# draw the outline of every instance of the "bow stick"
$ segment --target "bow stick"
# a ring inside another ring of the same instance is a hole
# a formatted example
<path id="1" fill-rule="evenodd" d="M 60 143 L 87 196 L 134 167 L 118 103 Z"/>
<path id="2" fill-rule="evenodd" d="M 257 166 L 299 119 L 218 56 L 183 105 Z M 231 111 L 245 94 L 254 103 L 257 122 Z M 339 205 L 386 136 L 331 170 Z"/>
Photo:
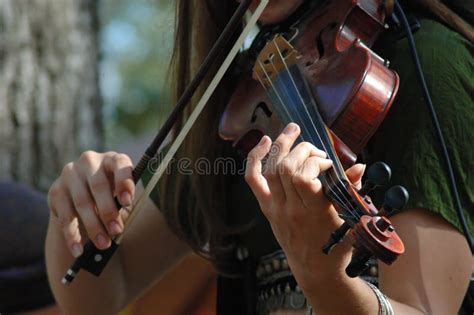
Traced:
<path id="1" fill-rule="evenodd" d="M 130 225 L 138 213 L 144 206 L 146 200 L 156 185 L 196 120 L 202 111 L 233 60 L 236 56 L 240 48 L 270 0 L 262 0 L 258 6 L 209 85 L 188 119 L 145 188 L 144 192 L 133 205 L 130 215 L 126 221 L 125 228 Z M 138 183 L 150 159 L 154 156 L 169 133 L 177 118 L 186 106 L 215 59 L 222 50 L 229 37 L 237 27 L 250 4 L 251 0 L 243 0 L 201 66 L 197 74 L 181 96 L 172 113 L 165 123 L 132 172 L 134 182 Z M 123 233 L 112 241 L 112 245 L 106 250 L 98 250 L 90 240 L 86 243 L 83 254 L 78 258 L 68 270 L 62 280 L 62 284 L 70 284 L 81 268 L 95 275 L 99 276 L 122 240 Z M 122 208 L 116 199 L 118 209 Z"/>

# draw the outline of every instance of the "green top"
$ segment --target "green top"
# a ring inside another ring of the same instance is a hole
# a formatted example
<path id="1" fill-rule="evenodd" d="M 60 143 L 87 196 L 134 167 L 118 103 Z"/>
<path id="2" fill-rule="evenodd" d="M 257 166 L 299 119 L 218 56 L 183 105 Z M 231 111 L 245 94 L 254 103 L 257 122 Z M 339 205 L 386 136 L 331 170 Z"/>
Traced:
<path id="1" fill-rule="evenodd" d="M 454 206 L 446 170 L 427 105 L 422 96 L 422 90 L 416 75 L 407 39 L 403 39 L 381 50 L 380 54 L 391 62 L 391 67 L 397 71 L 400 77 L 400 85 L 397 97 L 387 117 L 371 142 L 370 154 L 373 161 L 379 160 L 384 161 L 392 168 L 393 174 L 391 184 L 400 184 L 406 187 L 411 195 L 407 208 L 424 208 L 440 214 L 449 222 L 462 231 Z M 474 45 L 455 32 L 434 21 L 425 19 L 420 21 L 421 29 L 414 36 L 421 63 L 451 158 L 465 215 L 471 235 L 474 235 L 474 150 L 472 146 L 474 142 L 474 104 L 473 100 L 474 86 Z"/>

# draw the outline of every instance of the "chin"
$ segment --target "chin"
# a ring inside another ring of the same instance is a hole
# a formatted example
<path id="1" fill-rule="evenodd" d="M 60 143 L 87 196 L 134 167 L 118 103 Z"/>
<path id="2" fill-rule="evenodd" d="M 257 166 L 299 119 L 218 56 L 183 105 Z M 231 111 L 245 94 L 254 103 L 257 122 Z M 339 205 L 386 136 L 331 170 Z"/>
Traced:
<path id="1" fill-rule="evenodd" d="M 302 2 L 302 0 L 270 0 L 268 6 L 266 7 L 259 20 L 263 24 L 275 24 L 280 22 L 286 18 L 294 12 Z M 252 12 L 260 2 L 261 1 L 252 1 Z"/>
<path id="2" fill-rule="evenodd" d="M 262 24 L 266 25 L 271 24 L 275 24 L 281 21 L 282 19 L 282 17 L 274 15 L 272 12 L 268 12 L 264 11 L 261 16 L 259 20 Z"/>

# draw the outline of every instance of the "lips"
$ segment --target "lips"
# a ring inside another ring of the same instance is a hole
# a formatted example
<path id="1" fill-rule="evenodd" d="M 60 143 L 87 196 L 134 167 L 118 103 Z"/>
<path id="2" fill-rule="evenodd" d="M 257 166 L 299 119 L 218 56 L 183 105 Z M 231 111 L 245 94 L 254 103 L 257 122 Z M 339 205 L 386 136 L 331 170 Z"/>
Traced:
<path id="1" fill-rule="evenodd" d="M 233 146 L 238 152 L 241 156 L 245 158 L 248 154 L 259 142 L 263 136 L 265 134 L 259 130 L 254 129 L 248 132 L 236 142 Z"/>

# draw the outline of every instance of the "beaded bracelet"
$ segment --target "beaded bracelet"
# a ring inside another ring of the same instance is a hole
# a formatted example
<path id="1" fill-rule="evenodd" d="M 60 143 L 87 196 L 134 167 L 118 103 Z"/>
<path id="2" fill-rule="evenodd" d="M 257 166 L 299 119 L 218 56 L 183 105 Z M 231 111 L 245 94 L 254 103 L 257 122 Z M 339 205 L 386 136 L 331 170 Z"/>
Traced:
<path id="1" fill-rule="evenodd" d="M 374 285 L 366 281 L 367 285 L 372 289 L 376 296 L 379 303 L 380 310 L 379 315 L 394 315 L 394 312 L 391 304 L 388 298 Z M 314 315 L 312 308 L 312 307 L 308 302 L 307 304 L 307 315 Z"/>
<path id="2" fill-rule="evenodd" d="M 375 294 L 379 303 L 380 310 L 379 314 L 382 315 L 394 315 L 394 312 L 390 302 L 388 298 L 374 285 L 368 282 L 366 282 L 367 284 L 372 290 Z"/>

